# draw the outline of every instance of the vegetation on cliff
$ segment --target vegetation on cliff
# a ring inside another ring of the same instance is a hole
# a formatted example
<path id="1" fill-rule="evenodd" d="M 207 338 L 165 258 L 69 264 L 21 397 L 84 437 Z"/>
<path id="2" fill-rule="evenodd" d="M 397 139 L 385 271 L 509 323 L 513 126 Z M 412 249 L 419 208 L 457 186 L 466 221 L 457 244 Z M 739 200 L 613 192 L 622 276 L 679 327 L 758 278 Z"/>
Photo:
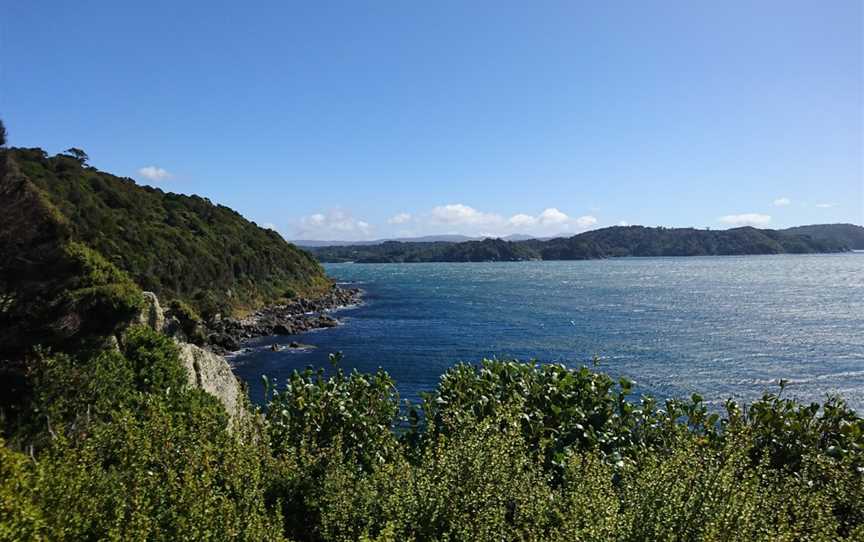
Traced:
<path id="1" fill-rule="evenodd" d="M 220 313 L 224 315 L 304 296 L 323 296 L 333 286 L 313 257 L 284 241 L 277 233 L 258 227 L 226 207 L 214 205 L 204 198 L 167 193 L 107 174 L 88 166 L 86 152 L 74 148 L 50 158 L 40 149 L 0 149 L 0 334 L 0 413 L 11 418 L 17 418 L 28 395 L 35 391 L 28 376 L 32 371 L 37 346 L 78 356 L 101 350 L 115 338 L 141 310 L 144 302 L 143 290 L 159 293 L 188 339 L 202 344 L 206 339 L 201 319 Z"/>
<path id="2" fill-rule="evenodd" d="M 700 230 L 692 228 L 652 228 L 640 226 L 615 227 L 586 232 L 572 237 L 543 240 L 506 241 L 500 239 L 460 242 L 402 242 L 392 241 L 374 245 L 314 247 L 309 249 L 323 262 L 355 261 L 361 263 L 554 260 L 577 260 L 632 256 L 686 256 L 841 252 L 851 249 L 847 238 L 826 233 L 819 236 L 804 232 L 759 229 L 747 227 L 724 230 Z M 864 236 L 864 228 L 852 226 L 859 229 Z"/>
<path id="3" fill-rule="evenodd" d="M 76 148 L 50 158 L 40 149 L 13 149 L 7 152 L 19 171 L 16 179 L 3 182 L 15 182 L 18 197 L 40 199 L 44 211 L 50 211 L 50 219 L 63 224 L 63 233 L 69 240 L 82 243 L 128 274 L 143 290 L 152 291 L 165 300 L 182 300 L 204 316 L 251 308 L 281 299 L 320 293 L 330 285 L 322 270 L 310 255 L 286 242 L 274 231 L 258 227 L 228 207 L 213 204 L 205 198 L 164 192 L 160 189 L 138 185 L 130 179 L 117 177 L 86 165 L 86 154 Z M 43 227 L 40 223 L 49 219 L 47 212 L 26 217 L 29 227 Z"/>

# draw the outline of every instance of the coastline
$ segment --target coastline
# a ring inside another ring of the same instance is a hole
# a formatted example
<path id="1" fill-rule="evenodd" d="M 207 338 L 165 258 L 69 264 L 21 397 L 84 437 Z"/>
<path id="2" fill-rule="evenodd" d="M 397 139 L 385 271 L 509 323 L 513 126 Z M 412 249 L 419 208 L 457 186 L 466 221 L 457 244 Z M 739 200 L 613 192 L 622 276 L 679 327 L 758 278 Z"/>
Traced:
<path id="1" fill-rule="evenodd" d="M 329 314 L 333 311 L 362 303 L 363 292 L 361 289 L 335 285 L 328 293 L 316 299 L 300 298 L 284 304 L 266 306 L 243 318 L 223 318 L 207 323 L 207 345 L 210 350 L 218 354 L 223 355 L 241 350 L 248 341 L 257 338 L 275 335 L 297 335 L 313 330 L 336 327 L 340 321 Z"/>

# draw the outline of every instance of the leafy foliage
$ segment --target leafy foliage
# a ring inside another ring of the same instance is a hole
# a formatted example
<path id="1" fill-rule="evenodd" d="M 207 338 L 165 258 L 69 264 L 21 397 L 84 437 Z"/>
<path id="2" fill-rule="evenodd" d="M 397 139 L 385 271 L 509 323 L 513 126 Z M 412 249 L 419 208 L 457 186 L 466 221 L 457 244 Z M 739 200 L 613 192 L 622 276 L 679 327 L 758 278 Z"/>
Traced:
<path id="1" fill-rule="evenodd" d="M 809 230 L 798 232 L 794 229 L 779 231 L 747 227 L 716 231 L 687 228 L 650 228 L 639 226 L 605 228 L 587 232 L 572 237 L 541 240 L 507 241 L 499 239 L 459 242 L 400 242 L 392 241 L 374 245 L 314 247 L 309 249 L 323 262 L 355 261 L 361 263 L 487 261 L 559 260 L 576 260 L 631 256 L 682 256 L 837 252 L 849 250 L 848 238 L 823 229 L 818 236 Z M 864 228 L 853 226 L 859 235 L 864 235 Z"/>
<path id="2" fill-rule="evenodd" d="M 13 439 L 20 444 L 36 445 L 38 456 L 34 462 L 5 447 L 0 452 L 0 540 L 89 540 L 94 539 L 137 540 L 282 540 L 280 512 L 265 503 L 267 451 L 253 437 L 254 425 L 235 435 L 227 431 L 227 416 L 217 400 L 201 390 L 185 388 L 186 376 L 172 341 L 147 329 L 135 328 L 125 338 L 123 352 L 107 351 L 90 358 L 45 357 L 36 374 L 38 393 L 32 409 L 32 425 Z"/>
<path id="3" fill-rule="evenodd" d="M 393 381 L 382 370 L 373 375 L 343 372 L 335 355 L 332 376 L 310 370 L 296 372 L 281 386 L 271 383 L 262 418 L 250 417 L 248 426 L 229 433 L 225 412 L 213 396 L 186 386 L 174 343 L 151 331 L 134 327 L 124 336 L 119 349 L 86 357 L 46 356 L 39 366 L 32 424 L 0 449 L 0 540 L 63 540 L 106 539 L 191 540 L 402 541 L 739 540 L 860 540 L 864 534 L 864 422 L 835 397 L 822 406 L 801 405 L 772 393 L 746 408 L 729 401 L 723 416 L 708 410 L 699 396 L 658 406 L 651 398 L 632 399 L 632 384 L 581 368 L 499 361 L 453 366 L 417 412 L 401 413 Z"/>
<path id="4" fill-rule="evenodd" d="M 400 409 L 394 381 L 383 370 L 371 375 L 354 372 L 346 375 L 339 365 L 339 354 L 333 354 L 330 358 L 336 367 L 335 376 L 326 379 L 323 370 L 314 371 L 309 368 L 301 372 L 295 371 L 290 375 L 281 392 L 274 387 L 267 409 L 270 444 L 275 454 L 281 454 L 304 445 L 316 449 L 330 449 L 338 439 L 343 455 L 357 460 L 367 469 L 387 461 L 394 453 L 395 441 L 391 426 Z"/>
<path id="5" fill-rule="evenodd" d="M 69 237 L 90 247 L 127 274 L 144 290 L 152 291 L 164 299 L 181 299 L 205 317 L 218 312 L 227 313 L 278 300 L 288 291 L 305 295 L 320 293 L 330 285 L 323 271 L 311 256 L 284 241 L 276 232 L 258 227 L 227 207 L 215 205 L 205 198 L 163 192 L 157 188 L 140 186 L 130 179 L 119 178 L 86 166 L 86 152 L 71 148 L 68 155 L 49 157 L 40 149 L 10 149 L 9 153 L 31 190 L 35 189 L 66 225 Z M 33 216 L 35 222 L 43 217 Z"/>
<path id="6" fill-rule="evenodd" d="M 74 242 L 43 244 L 37 254 L 22 254 L 18 260 L 22 265 L 9 264 L 0 271 L 0 298 L 7 300 L 0 308 L 0 353 L 9 355 L 26 350 L 30 345 L 39 344 L 69 348 L 91 338 L 104 336 L 113 332 L 142 306 L 144 301 L 141 291 L 126 274 L 85 245 Z"/>

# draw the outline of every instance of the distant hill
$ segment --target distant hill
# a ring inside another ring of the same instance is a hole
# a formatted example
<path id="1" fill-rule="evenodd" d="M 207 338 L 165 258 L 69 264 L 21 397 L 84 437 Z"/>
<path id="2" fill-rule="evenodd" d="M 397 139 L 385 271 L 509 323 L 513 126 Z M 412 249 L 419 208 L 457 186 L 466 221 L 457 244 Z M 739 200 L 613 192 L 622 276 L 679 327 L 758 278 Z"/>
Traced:
<path id="1" fill-rule="evenodd" d="M 452 243 L 474 241 L 481 241 L 485 239 L 491 239 L 491 237 L 473 237 L 455 234 L 442 234 L 414 237 L 388 238 L 366 241 L 336 241 L 314 240 L 291 240 L 290 242 L 301 247 L 323 247 L 346 246 L 362 246 L 379 245 L 388 242 L 417 243 L 446 242 Z M 518 241 L 534 239 L 533 236 L 522 234 L 511 234 L 500 239 L 511 241 Z"/>
<path id="2" fill-rule="evenodd" d="M 336 241 L 314 240 L 290 240 L 294 244 L 301 247 L 345 246 L 358 246 L 379 245 L 384 243 L 393 241 L 402 242 L 462 242 L 482 239 L 463 235 L 451 234 L 445 234 L 441 235 L 434 235 L 415 237 L 389 238 L 365 241 Z"/>
<path id="3" fill-rule="evenodd" d="M 508 241 L 500 239 L 475 240 L 464 242 L 386 242 L 379 245 L 319 247 L 310 250 L 323 262 L 354 261 L 360 263 L 399 262 L 516 261 L 529 260 L 574 260 L 629 256 L 682 256 L 841 252 L 851 249 L 847 243 L 833 239 L 815 239 L 811 236 L 781 231 L 746 227 L 727 230 L 702 230 L 690 228 L 654 228 L 639 226 L 617 226 L 586 232 L 575 236 L 541 240 Z"/>
<path id="4" fill-rule="evenodd" d="M 8 167 L 0 179 L 0 343 L 40 342 L 52 332 L 70 336 L 113 312 L 133 309 L 141 289 L 154 292 L 165 302 L 181 300 L 203 315 L 240 312 L 288 297 L 318 294 L 331 285 L 314 257 L 284 241 L 277 233 L 259 227 L 232 210 L 197 196 L 186 196 L 137 185 L 133 180 L 114 176 L 85 165 L 82 159 L 66 155 L 48 156 L 40 149 L 8 149 Z M 27 331 L 42 336 L 25 338 Z"/>
<path id="5" fill-rule="evenodd" d="M 817 240 L 832 240 L 841 242 L 845 244 L 850 248 L 854 250 L 864 250 L 864 227 L 852 224 L 821 224 L 817 225 L 808 225 L 789 228 L 781 231 L 788 233 L 799 235 L 806 235 Z"/>

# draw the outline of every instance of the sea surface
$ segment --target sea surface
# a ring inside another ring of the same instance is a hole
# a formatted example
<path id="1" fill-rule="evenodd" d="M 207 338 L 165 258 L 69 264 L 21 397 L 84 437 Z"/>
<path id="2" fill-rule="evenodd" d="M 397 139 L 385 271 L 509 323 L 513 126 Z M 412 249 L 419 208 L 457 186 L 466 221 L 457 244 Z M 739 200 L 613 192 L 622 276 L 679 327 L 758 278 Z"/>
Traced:
<path id="1" fill-rule="evenodd" d="M 365 290 L 364 304 L 336 313 L 343 325 L 294 337 L 262 338 L 250 344 L 251 350 L 230 359 L 237 375 L 248 381 L 253 401 L 263 400 L 262 374 L 283 382 L 291 371 L 310 366 L 329 368 L 328 353 L 342 351 L 344 368 L 371 372 L 381 367 L 395 377 L 401 398 L 417 401 L 419 392 L 435 389 L 441 374 L 457 361 L 474 362 L 490 357 L 560 362 L 575 367 L 599 359 L 599 370 L 636 381 L 636 392 L 667 398 L 700 393 L 710 404 L 719 405 L 728 398 L 753 400 L 766 391 L 777 392 L 780 378 L 790 381 L 785 393 L 805 401 L 823 401 L 828 393 L 840 393 L 858 412 L 864 411 L 864 254 L 665 258 L 630 258 L 566 262 L 382 264 L 326 264 L 328 275 Z M 318 347 L 307 351 L 270 351 L 272 342 L 285 344 L 293 339 Z"/>

